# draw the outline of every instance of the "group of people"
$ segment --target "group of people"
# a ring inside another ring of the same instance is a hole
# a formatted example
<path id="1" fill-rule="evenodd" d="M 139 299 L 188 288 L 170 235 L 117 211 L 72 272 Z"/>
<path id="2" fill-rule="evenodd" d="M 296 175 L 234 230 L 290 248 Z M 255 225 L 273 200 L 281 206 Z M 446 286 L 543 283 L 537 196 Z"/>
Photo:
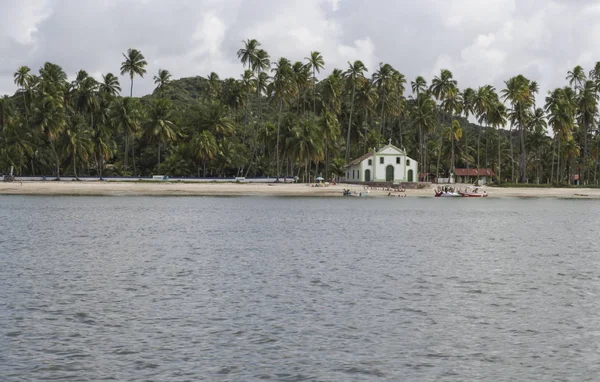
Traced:
<path id="1" fill-rule="evenodd" d="M 393 195 L 390 191 L 387 196 L 390 197 L 405 197 L 407 196 L 406 193 L 402 194 Z"/>
<path id="2" fill-rule="evenodd" d="M 438 193 L 442 192 L 451 193 L 455 193 L 456 191 L 454 187 L 443 186 L 439 186 L 437 187 L 437 191 Z"/>

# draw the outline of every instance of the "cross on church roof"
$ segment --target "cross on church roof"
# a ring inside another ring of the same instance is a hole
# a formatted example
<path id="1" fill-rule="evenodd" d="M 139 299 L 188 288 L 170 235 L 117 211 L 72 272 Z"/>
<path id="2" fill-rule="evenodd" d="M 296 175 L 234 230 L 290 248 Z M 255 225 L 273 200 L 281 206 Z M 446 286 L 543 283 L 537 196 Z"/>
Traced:
<path id="1" fill-rule="evenodd" d="M 392 139 L 390 137 L 388 140 L 388 145 L 392 145 L 391 144 Z"/>

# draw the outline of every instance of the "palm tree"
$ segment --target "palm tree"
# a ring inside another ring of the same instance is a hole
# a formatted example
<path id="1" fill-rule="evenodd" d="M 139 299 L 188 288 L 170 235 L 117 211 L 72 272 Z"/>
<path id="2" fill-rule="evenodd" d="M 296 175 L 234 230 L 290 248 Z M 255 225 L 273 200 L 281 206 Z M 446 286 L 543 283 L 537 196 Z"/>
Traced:
<path id="1" fill-rule="evenodd" d="M 425 79 L 421 76 L 419 76 L 414 80 L 416 81 L 411 81 L 411 87 L 413 94 L 416 94 L 417 99 L 419 95 L 427 90 L 427 83 Z"/>
<path id="2" fill-rule="evenodd" d="M 208 130 L 204 130 L 198 134 L 196 134 L 192 140 L 192 148 L 194 156 L 202 163 L 203 169 L 203 176 L 206 177 L 206 165 L 208 161 L 213 160 L 217 153 L 218 149 L 217 143 L 214 135 Z M 200 175 L 200 166 L 198 166 L 198 178 Z"/>
<path id="3" fill-rule="evenodd" d="M 88 131 L 85 127 L 84 123 L 75 123 L 66 129 L 64 134 L 62 135 L 63 139 L 62 145 L 66 153 L 71 157 L 74 176 L 76 180 L 79 180 L 77 170 L 77 159 L 78 157 L 85 161 L 89 158 L 93 151 L 93 145 Z"/>
<path id="4" fill-rule="evenodd" d="M 450 87 L 438 90 L 439 97 L 443 99 L 441 107 L 447 113 L 451 115 L 452 125 L 454 122 L 454 114 L 461 114 L 462 110 L 462 98 L 460 93 L 458 89 L 455 85 L 450 85 Z M 455 167 L 454 142 L 454 136 L 455 135 L 451 134 L 451 146 L 452 148 L 451 165 L 450 171 L 453 175 Z M 436 90 L 441 84 L 434 81 L 431 87 L 436 86 Z M 466 145 L 467 149 L 465 155 L 465 162 L 468 155 L 468 148 Z M 445 75 L 443 73 L 442 77 Z M 468 167 L 468 161 L 467 164 Z"/>
<path id="5" fill-rule="evenodd" d="M 220 97 L 221 87 L 221 81 L 217 73 L 213 72 L 211 72 L 207 77 L 208 88 L 208 92 L 207 93 L 209 97 L 209 99 L 213 100 L 218 98 Z"/>
<path id="6" fill-rule="evenodd" d="M 127 54 L 123 53 L 123 56 L 126 60 L 122 62 L 120 70 L 121 70 L 120 74 L 123 75 L 128 74 L 130 78 L 131 83 L 130 90 L 130 97 L 132 97 L 133 91 L 133 84 L 134 76 L 137 75 L 143 77 L 146 72 L 145 68 L 147 64 L 144 56 L 139 50 L 129 48 Z"/>
<path id="7" fill-rule="evenodd" d="M 589 175 L 589 162 L 588 137 L 590 128 L 595 123 L 594 119 L 598 111 L 598 95 L 596 91 L 596 84 L 591 80 L 587 80 L 581 89 L 576 99 L 578 111 L 578 122 L 582 129 L 583 141 L 584 176 L 583 182 L 587 182 Z"/>
<path id="8" fill-rule="evenodd" d="M 26 66 L 20 66 L 14 74 L 14 83 L 19 87 L 19 91 L 22 93 L 24 109 L 25 109 L 25 115 L 26 125 L 28 125 L 28 107 L 26 94 L 29 90 L 31 79 L 30 68 Z"/>
<path id="9" fill-rule="evenodd" d="M 385 116 L 386 96 L 390 89 L 389 89 L 391 85 L 395 71 L 395 70 L 391 65 L 387 64 L 380 63 L 379 69 L 373 74 L 373 81 L 379 91 L 379 96 L 381 104 L 381 119 L 379 131 L 379 139 L 378 143 L 380 144 L 381 136 L 384 130 L 385 120 Z"/>
<path id="10" fill-rule="evenodd" d="M 235 131 L 235 124 L 228 114 L 228 111 L 225 105 L 217 101 L 214 101 L 203 106 L 201 110 L 200 127 L 201 130 L 209 130 L 214 134 L 218 142 L 227 136 L 233 135 Z"/>
<path id="11" fill-rule="evenodd" d="M 34 126 L 37 126 L 50 146 L 54 157 L 55 163 L 56 179 L 60 180 L 60 162 L 56 148 L 55 143 L 58 139 L 66 127 L 67 123 L 63 96 L 59 93 L 55 94 L 43 93 L 40 98 L 36 103 L 37 105 L 34 111 Z"/>
<path id="12" fill-rule="evenodd" d="M 352 89 L 351 102 L 351 107 L 350 111 L 347 135 L 346 150 L 346 162 L 349 163 L 350 157 L 350 143 L 352 120 L 354 105 L 357 84 L 359 85 L 364 82 L 364 74 L 367 70 L 366 66 L 360 61 L 358 60 L 353 63 L 348 62 L 349 68 L 344 74 L 346 81 L 347 87 Z"/>
<path id="13" fill-rule="evenodd" d="M 255 39 L 250 39 L 241 42 L 244 43 L 244 48 L 239 49 L 237 53 L 238 59 L 240 59 L 244 67 L 248 64 L 248 68 L 254 71 L 255 65 L 257 58 L 257 53 L 261 44 Z"/>
<path id="14" fill-rule="evenodd" d="M 172 121 L 172 111 L 171 104 L 168 100 L 162 99 L 156 99 L 151 104 L 148 115 L 148 119 L 144 127 L 145 132 L 144 133 L 149 142 L 157 144 L 158 164 L 160 168 L 161 146 L 166 143 L 177 140 L 176 126 Z"/>
<path id="15" fill-rule="evenodd" d="M 436 106 L 435 102 L 431 97 L 429 92 L 419 94 L 409 112 L 410 117 L 413 122 L 419 129 L 419 142 L 420 168 L 419 173 L 423 173 L 427 172 L 426 163 L 426 154 L 424 151 L 424 135 L 435 126 L 437 117 L 436 112 Z"/>
<path id="16" fill-rule="evenodd" d="M 449 92 L 457 88 L 457 81 L 453 79 L 453 75 L 450 71 L 446 69 L 442 69 L 439 76 L 435 76 L 429 89 L 437 100 L 441 101 L 445 100 Z"/>
<path id="17" fill-rule="evenodd" d="M 582 67 L 578 65 L 571 71 L 569 71 L 566 77 L 566 80 L 568 80 L 570 85 L 576 90 L 581 88 L 582 83 L 586 80 L 586 76 L 584 71 Z"/>
<path id="18" fill-rule="evenodd" d="M 557 153 L 558 158 L 556 180 L 561 182 L 561 142 L 570 139 L 574 127 L 575 111 L 575 106 L 567 90 L 572 91 L 571 88 L 566 87 L 564 88 L 558 88 L 550 92 L 546 98 L 545 110 L 549 116 L 548 124 L 552 127 L 558 148 Z M 552 166 L 555 164 L 553 160 Z"/>
<path id="19" fill-rule="evenodd" d="M 121 91 L 121 89 L 118 78 L 111 73 L 107 73 L 106 75 L 102 75 L 102 81 L 99 86 L 99 91 L 100 89 L 101 94 L 105 95 L 110 100 L 117 96 Z"/>
<path id="20" fill-rule="evenodd" d="M 122 131 L 125 136 L 124 163 L 124 168 L 126 172 L 128 167 L 129 143 L 129 139 L 140 130 L 140 114 L 137 102 L 131 98 L 117 98 L 111 109 L 111 113 L 110 117 L 111 123 L 115 130 Z"/>
<path id="21" fill-rule="evenodd" d="M 324 68 L 325 63 L 323 58 L 320 52 L 316 51 L 311 51 L 310 56 L 305 58 L 308 62 L 307 65 L 312 69 L 313 79 L 313 118 L 317 117 L 316 116 L 316 84 L 317 82 L 316 77 L 316 73 L 320 73 L 320 70 Z"/>
<path id="22" fill-rule="evenodd" d="M 511 109 L 509 115 L 511 120 L 511 124 L 518 126 L 520 139 L 519 182 L 523 183 L 527 183 L 527 158 L 525 144 L 525 128 L 526 122 L 531 113 L 530 109 L 534 103 L 534 99 L 533 95 L 530 81 L 521 74 L 506 81 L 505 80 L 506 87 L 502 92 L 505 101 L 508 100 L 511 104 Z"/>
<path id="23" fill-rule="evenodd" d="M 486 122 L 493 127 L 497 128 L 498 132 L 498 159 L 497 178 L 500 183 L 501 179 L 501 136 L 500 129 L 503 128 L 506 123 L 506 108 L 503 103 L 498 100 L 496 95 L 494 102 L 490 104 L 487 110 Z"/>
<path id="24" fill-rule="evenodd" d="M 317 127 L 311 119 L 303 121 L 292 129 L 291 133 L 286 142 L 289 151 L 300 160 L 304 161 L 305 172 L 304 173 L 306 182 L 310 181 L 309 165 L 311 161 L 317 161 L 323 159 L 323 141 Z"/>
<path id="25" fill-rule="evenodd" d="M 276 157 L 277 180 L 279 180 L 280 174 L 280 157 L 279 159 L 280 149 L 279 145 L 280 139 L 280 133 L 281 117 L 283 110 L 283 106 L 288 103 L 293 96 L 294 86 L 294 75 L 291 63 L 288 59 L 283 57 L 279 59 L 279 61 L 273 63 L 274 67 L 271 71 L 273 72 L 273 80 L 269 86 L 270 94 L 271 93 L 278 106 L 277 119 Z M 311 54 L 311 57 L 316 55 Z"/>
<path id="26" fill-rule="evenodd" d="M 168 70 L 164 69 L 159 69 L 158 74 L 154 76 L 154 82 L 156 86 L 156 90 L 157 90 L 161 97 L 164 97 L 164 91 L 166 87 L 170 82 L 172 77 L 171 73 Z"/>

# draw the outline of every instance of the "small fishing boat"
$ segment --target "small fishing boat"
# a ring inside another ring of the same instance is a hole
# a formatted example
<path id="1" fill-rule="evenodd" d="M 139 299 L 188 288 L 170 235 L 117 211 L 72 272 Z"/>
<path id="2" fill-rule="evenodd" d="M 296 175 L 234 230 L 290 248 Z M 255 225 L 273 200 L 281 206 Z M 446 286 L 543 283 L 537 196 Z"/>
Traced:
<path id="1" fill-rule="evenodd" d="M 478 198 L 483 197 L 487 197 L 488 195 L 486 191 L 481 192 L 480 193 L 478 188 L 475 188 L 474 191 L 469 191 L 469 189 L 468 189 L 465 191 L 459 191 L 459 193 L 461 197 L 476 197 Z"/>
<path id="2" fill-rule="evenodd" d="M 461 197 L 461 194 L 457 193 L 458 192 L 442 191 L 436 191 L 435 193 L 435 197 Z"/>
<path id="3" fill-rule="evenodd" d="M 347 190 L 345 189 L 343 194 L 344 196 L 353 197 L 367 197 L 369 196 L 369 192 L 368 190 L 363 192 L 351 191 L 349 189 Z"/>

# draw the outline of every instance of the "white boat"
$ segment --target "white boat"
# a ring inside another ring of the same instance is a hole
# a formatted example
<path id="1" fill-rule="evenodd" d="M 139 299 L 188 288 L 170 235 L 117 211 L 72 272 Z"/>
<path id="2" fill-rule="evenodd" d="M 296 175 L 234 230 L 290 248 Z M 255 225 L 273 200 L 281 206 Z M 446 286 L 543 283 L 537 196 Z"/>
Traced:
<path id="1" fill-rule="evenodd" d="M 435 197 L 461 197 L 461 194 L 460 194 L 456 192 L 440 191 L 436 191 L 435 193 Z"/>

